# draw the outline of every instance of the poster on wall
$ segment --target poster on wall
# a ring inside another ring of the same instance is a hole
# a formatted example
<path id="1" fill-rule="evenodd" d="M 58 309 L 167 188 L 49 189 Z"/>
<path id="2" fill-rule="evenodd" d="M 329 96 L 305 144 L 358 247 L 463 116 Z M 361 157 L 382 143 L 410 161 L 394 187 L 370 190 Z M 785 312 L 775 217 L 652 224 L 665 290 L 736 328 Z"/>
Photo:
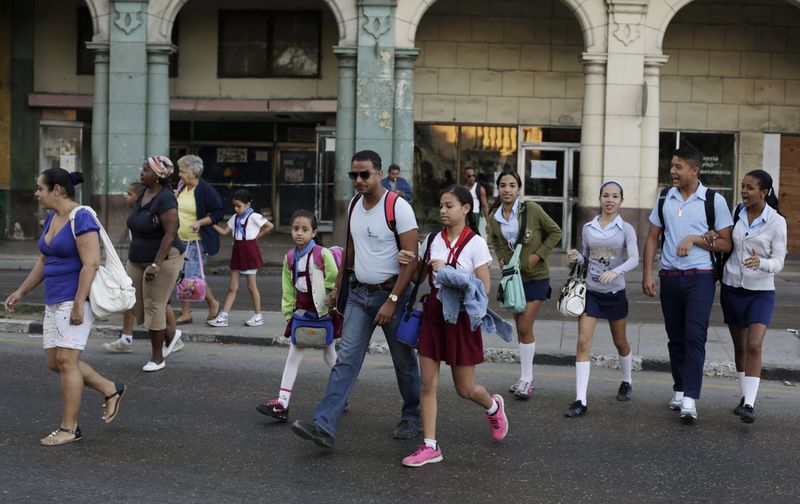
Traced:
<path id="1" fill-rule="evenodd" d="M 230 147 L 222 148 L 217 148 L 217 163 L 247 163 L 247 148 L 240 148 Z"/>
<path id="2" fill-rule="evenodd" d="M 535 179 L 557 179 L 557 160 L 531 160 L 531 172 L 530 178 Z"/>

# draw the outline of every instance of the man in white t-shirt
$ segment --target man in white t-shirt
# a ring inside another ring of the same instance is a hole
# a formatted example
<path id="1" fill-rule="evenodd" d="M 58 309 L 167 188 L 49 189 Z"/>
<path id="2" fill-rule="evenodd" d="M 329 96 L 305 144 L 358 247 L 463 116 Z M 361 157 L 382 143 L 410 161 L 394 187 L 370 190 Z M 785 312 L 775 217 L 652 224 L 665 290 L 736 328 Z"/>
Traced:
<path id="1" fill-rule="evenodd" d="M 336 288 L 328 299 L 333 305 L 342 282 L 350 282 L 351 288 L 348 298 L 337 361 L 331 371 L 325 395 L 315 411 L 313 422 L 298 420 L 291 425 L 295 434 L 325 447 L 332 447 L 339 419 L 346 407 L 348 398 L 362 366 L 375 326 L 382 326 L 394 364 L 398 385 L 403 401 L 401 420 L 393 432 L 396 439 L 412 439 L 418 435 L 420 427 L 419 399 L 420 377 L 415 351 L 394 338 L 398 320 L 410 293 L 410 281 L 417 264 L 416 260 L 401 267 L 397 262 L 398 248 L 416 252 L 418 245 L 418 231 L 414 213 L 407 201 L 398 197 L 394 205 L 395 231 L 389 228 L 385 205 L 388 192 L 381 184 L 381 158 L 377 153 L 368 150 L 358 152 L 353 156 L 350 176 L 357 194 L 351 204 L 348 244 Z M 343 274 L 348 265 L 354 268 L 354 278 L 348 278 Z"/>

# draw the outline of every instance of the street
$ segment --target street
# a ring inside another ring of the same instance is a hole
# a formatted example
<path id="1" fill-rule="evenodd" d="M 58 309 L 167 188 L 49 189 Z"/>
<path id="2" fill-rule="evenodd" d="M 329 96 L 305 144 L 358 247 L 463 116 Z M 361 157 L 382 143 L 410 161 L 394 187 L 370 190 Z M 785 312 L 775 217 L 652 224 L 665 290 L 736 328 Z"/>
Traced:
<path id="1" fill-rule="evenodd" d="M 589 411 L 584 418 L 566 419 L 561 414 L 574 397 L 574 368 L 537 366 L 535 395 L 530 402 L 513 401 L 505 389 L 519 373 L 516 364 L 485 364 L 478 367 L 478 381 L 506 398 L 510 429 L 505 443 L 493 443 L 482 410 L 456 396 L 447 369 L 443 369 L 439 401 L 439 436 L 445 461 L 418 469 L 402 468 L 400 459 L 411 452 L 418 441 L 393 441 L 391 434 L 401 408 L 389 357 L 369 354 L 332 451 L 325 451 L 294 436 L 287 426 L 257 413 L 254 406 L 277 392 L 286 348 L 187 343 L 185 350 L 171 357 L 165 371 L 146 375 L 139 370 L 149 355 L 147 342 L 137 341 L 132 355 L 102 354 L 99 340 L 91 340 L 83 359 L 109 378 L 129 384 L 130 390 L 114 423 L 107 425 L 100 420 L 101 398 L 92 390 L 85 391 L 80 420 L 84 438 L 80 443 L 51 448 L 39 447 L 38 440 L 59 425 L 60 405 L 58 378 L 46 368 L 39 339 L 22 334 L 0 334 L 0 378 L 4 388 L 0 409 L 4 427 L 0 436 L 0 502 L 283 502 L 711 502 L 795 502 L 799 501 L 800 388 L 777 382 L 763 382 L 756 407 L 757 423 L 746 426 L 730 413 L 740 394 L 733 379 L 707 378 L 696 425 L 683 425 L 667 407 L 672 378 L 666 373 L 635 372 L 632 402 L 617 403 L 618 372 L 593 368 L 589 391 Z M 327 374 L 319 351 L 307 351 L 291 403 L 291 419 L 309 419 L 324 390 Z"/>

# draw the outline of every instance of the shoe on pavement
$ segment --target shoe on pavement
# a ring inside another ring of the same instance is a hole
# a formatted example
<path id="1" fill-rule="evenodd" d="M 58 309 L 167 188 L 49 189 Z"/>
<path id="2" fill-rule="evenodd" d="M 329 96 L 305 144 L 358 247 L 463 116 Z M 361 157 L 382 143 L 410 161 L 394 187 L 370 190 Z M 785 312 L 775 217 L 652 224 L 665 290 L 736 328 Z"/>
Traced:
<path id="1" fill-rule="evenodd" d="M 628 382 L 622 381 L 618 389 L 617 398 L 618 401 L 629 401 L 632 396 L 632 385 Z"/>
<path id="2" fill-rule="evenodd" d="M 165 359 L 175 351 L 175 348 L 178 343 L 181 342 L 182 330 L 176 329 L 174 336 L 169 345 L 164 345 L 162 352 L 163 356 Z"/>
<path id="3" fill-rule="evenodd" d="M 584 415 L 588 410 L 588 406 L 583 404 L 581 401 L 577 400 L 570 404 L 570 405 L 564 414 L 566 418 L 567 417 L 572 418 Z"/>
<path id="4" fill-rule="evenodd" d="M 164 359 L 161 363 L 156 363 L 151 361 L 144 365 L 142 369 L 145 372 L 152 372 L 159 371 L 165 368 L 166 362 Z"/>
<path id="5" fill-rule="evenodd" d="M 420 425 L 416 422 L 406 419 L 402 419 L 397 425 L 393 433 L 393 439 L 413 439 L 417 437 L 420 431 Z"/>
<path id="6" fill-rule="evenodd" d="M 697 418 L 697 412 L 696 405 L 689 407 L 684 407 L 682 404 L 680 411 L 680 418 L 686 423 L 693 423 Z"/>
<path id="7" fill-rule="evenodd" d="M 441 451 L 439 447 L 435 449 L 424 444 L 419 446 L 417 450 L 412 454 L 406 457 L 402 461 L 402 465 L 409 467 L 420 467 L 427 464 L 441 462 L 443 459 Z"/>
<path id="8" fill-rule="evenodd" d="M 273 399 L 263 404 L 259 404 L 257 407 L 258 412 L 271 417 L 283 422 L 288 422 L 288 417 L 289 411 L 288 407 L 283 407 L 278 399 Z"/>
<path id="9" fill-rule="evenodd" d="M 733 414 L 738 416 L 741 415 L 743 409 L 745 405 L 744 402 L 745 400 L 744 396 L 742 396 L 738 405 L 738 406 L 733 409 Z"/>
<path id="10" fill-rule="evenodd" d="M 260 326 L 264 324 L 264 320 L 262 315 L 260 314 L 254 314 L 250 319 L 245 322 L 246 325 L 252 327 Z"/>
<path id="11" fill-rule="evenodd" d="M 228 327 L 229 323 L 228 313 L 221 313 L 214 319 L 210 320 L 206 320 L 206 322 L 209 326 L 216 327 Z"/>
<path id="12" fill-rule="evenodd" d="M 741 421 L 749 424 L 754 423 L 755 419 L 754 410 L 753 406 L 748 405 L 744 405 L 741 410 L 740 417 Z"/>
<path id="13" fill-rule="evenodd" d="M 514 394 L 517 399 L 523 400 L 527 400 L 531 397 L 532 387 L 532 382 L 530 382 L 521 380 L 516 384 L 516 388 Z"/>
<path id="14" fill-rule="evenodd" d="M 512 393 L 516 392 L 517 389 L 519 385 L 523 380 L 519 380 L 510 385 L 508 390 Z"/>
<path id="15" fill-rule="evenodd" d="M 291 424 L 292 431 L 299 437 L 312 441 L 319 446 L 329 448 L 333 448 L 334 438 L 329 434 L 321 429 L 314 423 L 301 420 L 298 420 Z"/>
<path id="16" fill-rule="evenodd" d="M 506 437 L 508 430 L 508 422 L 504 407 L 504 399 L 498 394 L 496 394 L 491 397 L 498 403 L 498 409 L 493 415 L 487 415 L 492 431 L 492 437 L 497 441 L 501 441 Z"/>
<path id="17" fill-rule="evenodd" d="M 128 353 L 132 351 L 132 344 L 127 343 L 124 338 L 121 337 L 116 340 L 110 343 L 103 343 L 103 348 L 108 351 L 112 353 Z"/>
<path id="18" fill-rule="evenodd" d="M 682 400 L 678 395 L 677 393 L 674 393 L 670 401 L 669 402 L 669 408 L 672 410 L 676 410 L 676 411 L 681 409 L 682 401 Z"/>
<path id="19" fill-rule="evenodd" d="M 182 339 L 175 344 L 175 345 L 172 351 L 172 353 L 176 353 L 184 349 L 185 345 Z"/>

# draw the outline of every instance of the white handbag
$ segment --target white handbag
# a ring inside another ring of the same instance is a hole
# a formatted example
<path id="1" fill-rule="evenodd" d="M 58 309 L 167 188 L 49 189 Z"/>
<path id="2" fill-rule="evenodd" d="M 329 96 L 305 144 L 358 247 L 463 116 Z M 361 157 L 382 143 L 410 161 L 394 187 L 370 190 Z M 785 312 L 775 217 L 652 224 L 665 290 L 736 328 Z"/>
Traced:
<path id="1" fill-rule="evenodd" d="M 561 314 L 569 316 L 579 316 L 584 313 L 586 304 L 586 278 L 588 261 L 584 261 L 584 265 L 579 266 L 577 262 L 573 264 L 568 278 L 561 290 L 557 304 L 557 308 Z"/>
<path id="2" fill-rule="evenodd" d="M 92 311 L 96 317 L 100 318 L 117 313 L 122 313 L 134 307 L 136 300 L 136 292 L 132 282 L 121 262 L 117 253 L 106 231 L 97 218 L 96 213 L 90 206 L 78 206 L 72 210 L 69 216 L 72 232 L 75 237 L 75 224 L 74 219 L 78 209 L 84 209 L 92 215 L 99 227 L 99 235 L 105 250 L 106 259 L 105 264 L 100 266 L 93 281 L 90 291 L 89 298 Z"/>

